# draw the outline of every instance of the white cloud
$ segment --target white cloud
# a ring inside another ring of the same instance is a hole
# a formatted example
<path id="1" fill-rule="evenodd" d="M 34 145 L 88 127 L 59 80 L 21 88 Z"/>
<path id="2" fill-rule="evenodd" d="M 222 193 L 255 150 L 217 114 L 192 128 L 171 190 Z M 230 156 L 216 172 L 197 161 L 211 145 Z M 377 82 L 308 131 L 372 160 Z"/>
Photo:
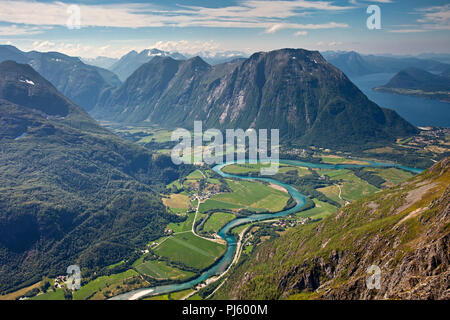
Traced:
<path id="1" fill-rule="evenodd" d="M 256 28 L 269 29 L 282 22 L 286 18 L 302 16 L 317 11 L 341 11 L 353 8 L 349 6 L 338 6 L 329 1 L 317 1 L 297 0 L 293 1 L 255 0 L 242 0 L 239 5 L 216 8 L 193 6 L 179 6 L 173 10 L 149 4 L 137 3 L 97 5 L 80 5 L 81 17 L 81 27 L 92 26 L 137 28 L 144 27 L 161 27 L 165 26 L 184 27 L 215 27 L 238 28 Z M 5 0 L 0 2 L 0 21 L 18 24 L 24 24 L 38 26 L 66 26 L 69 15 L 67 11 L 68 5 L 61 2 L 49 2 L 45 3 L 33 1 L 17 0 L 18 1 Z M 286 28 L 301 29 L 310 28 L 308 29 L 335 27 L 346 28 L 347 24 L 339 23 L 317 24 L 306 25 L 294 23 L 282 24 Z"/>
<path id="2" fill-rule="evenodd" d="M 278 32 L 280 30 L 285 28 L 286 27 L 282 24 L 275 24 L 265 29 L 263 33 L 268 34 L 272 34 Z"/>
<path id="3" fill-rule="evenodd" d="M 195 41 L 182 40 L 178 41 L 159 41 L 148 47 L 151 48 L 156 48 L 164 51 L 173 52 L 177 52 L 189 54 L 195 54 L 204 51 L 209 51 L 216 52 L 222 50 L 219 44 L 213 40 L 207 41 Z"/>
<path id="4" fill-rule="evenodd" d="M 204 53 L 208 52 L 211 53 L 221 52 L 224 50 L 221 45 L 213 40 L 207 41 L 190 41 L 186 40 L 172 41 L 159 41 L 153 44 L 136 46 L 137 45 L 114 45 L 96 46 L 85 44 L 66 42 L 54 42 L 45 40 L 43 41 L 35 41 L 29 46 L 28 46 L 22 50 L 34 50 L 43 52 L 54 51 L 60 52 L 72 56 L 87 58 L 94 58 L 98 56 L 106 56 L 108 57 L 119 58 L 132 50 L 141 51 L 145 49 L 154 48 L 170 52 L 180 52 L 180 53 L 193 55 L 201 52 Z"/>
<path id="5" fill-rule="evenodd" d="M 308 35 L 308 32 L 306 31 L 298 31 L 294 33 L 294 36 L 304 36 Z"/>
<path id="6" fill-rule="evenodd" d="M 414 25 L 411 25 L 405 29 L 396 29 L 390 30 L 390 32 L 397 33 L 411 33 L 432 31 L 445 30 L 450 30 L 450 4 L 440 6 L 435 6 L 416 9 L 412 14 L 419 14 L 422 16 L 417 20 L 418 24 Z"/>
<path id="7" fill-rule="evenodd" d="M 27 35 L 31 35 L 38 34 L 44 32 L 44 31 L 49 28 L 45 28 L 30 26 L 23 26 L 12 25 L 8 26 L 1 26 L 0 29 L 0 36 L 8 36 Z"/>

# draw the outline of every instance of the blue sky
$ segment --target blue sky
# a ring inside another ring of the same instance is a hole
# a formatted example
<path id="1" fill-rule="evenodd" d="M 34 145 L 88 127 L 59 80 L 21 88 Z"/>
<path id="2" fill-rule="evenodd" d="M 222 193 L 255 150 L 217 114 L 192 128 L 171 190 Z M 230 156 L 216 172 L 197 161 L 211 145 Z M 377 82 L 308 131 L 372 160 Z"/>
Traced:
<path id="1" fill-rule="evenodd" d="M 337 1 L 320 0 L 233 0 L 229 1 L 211 0 L 206 1 L 194 0 L 159 0 L 151 1 L 135 0 L 131 1 L 111 0 L 56 1 L 44 0 L 0 0 L 0 43 L 15 45 L 23 50 L 58 51 L 77 56 L 92 57 L 100 55 L 118 57 L 133 49 L 138 50 L 155 47 L 165 50 L 192 54 L 203 51 L 216 52 L 234 50 L 249 53 L 287 47 L 321 50 L 354 50 L 364 53 L 416 54 L 427 52 L 450 53 L 450 2 L 440 0 L 347 0 Z M 366 10 L 369 5 L 378 5 L 381 10 L 381 30 L 369 30 L 366 26 L 367 15 Z M 77 5 L 80 9 L 80 29 L 71 29 L 67 27 L 69 5 Z"/>

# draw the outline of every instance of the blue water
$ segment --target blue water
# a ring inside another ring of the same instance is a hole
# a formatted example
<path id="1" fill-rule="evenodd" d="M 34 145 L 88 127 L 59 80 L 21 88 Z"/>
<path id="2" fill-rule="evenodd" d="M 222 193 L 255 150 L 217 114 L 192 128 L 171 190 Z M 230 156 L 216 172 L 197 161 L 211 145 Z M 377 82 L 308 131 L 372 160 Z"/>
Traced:
<path id="1" fill-rule="evenodd" d="M 225 178 L 236 178 L 244 180 L 255 180 L 264 181 L 284 187 L 296 202 L 296 204 L 293 208 L 276 213 L 264 214 L 256 214 L 246 217 L 234 219 L 223 227 L 217 235 L 226 240 L 227 244 L 227 249 L 224 255 L 211 267 L 205 271 L 198 277 L 192 280 L 182 283 L 139 289 L 116 296 L 111 300 L 127 300 L 137 294 L 144 294 L 140 297 L 162 294 L 188 289 L 204 281 L 213 276 L 218 275 L 226 270 L 233 260 L 236 249 L 236 238 L 228 232 L 237 226 L 253 222 L 271 219 L 288 215 L 297 211 L 306 203 L 306 197 L 293 187 L 271 178 L 266 178 L 244 177 L 225 173 L 220 170 L 225 166 L 236 162 L 237 161 L 217 165 L 212 169 Z M 416 174 L 424 171 L 420 169 L 407 167 L 391 163 L 385 163 L 365 161 L 371 165 L 352 165 L 338 164 L 334 165 L 328 164 L 317 164 L 293 160 L 280 160 L 279 163 L 287 164 L 311 168 L 332 169 L 340 169 L 362 167 L 398 167 Z"/>
<path id="2" fill-rule="evenodd" d="M 396 74 L 390 73 L 379 73 L 358 77 L 350 77 L 351 81 L 370 99 L 382 107 L 395 110 L 398 114 L 414 125 L 419 126 L 431 126 L 450 127 L 450 103 L 441 102 L 441 101 L 409 96 L 373 91 L 373 88 L 386 84 Z"/>

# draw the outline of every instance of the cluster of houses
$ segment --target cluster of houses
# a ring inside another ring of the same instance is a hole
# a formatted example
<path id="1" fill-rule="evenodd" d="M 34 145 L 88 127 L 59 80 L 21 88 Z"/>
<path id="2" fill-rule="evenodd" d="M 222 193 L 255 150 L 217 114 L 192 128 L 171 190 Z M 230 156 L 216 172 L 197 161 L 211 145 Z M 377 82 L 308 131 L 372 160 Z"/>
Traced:
<path id="1" fill-rule="evenodd" d="M 169 228 L 165 228 L 164 233 L 166 235 L 170 235 L 174 233 L 174 231 L 173 230 Z"/>
<path id="2" fill-rule="evenodd" d="M 54 287 L 57 288 L 63 288 L 65 285 L 66 280 L 67 282 L 67 277 L 63 275 L 56 277 L 54 283 Z"/>
<path id="3" fill-rule="evenodd" d="M 289 227 L 294 227 L 300 225 L 304 225 L 312 220 L 308 217 L 306 218 L 302 218 L 295 220 L 290 220 L 280 219 L 280 220 L 273 223 L 272 222 L 272 226 L 276 227 L 280 227 L 284 229 L 288 228 Z"/>

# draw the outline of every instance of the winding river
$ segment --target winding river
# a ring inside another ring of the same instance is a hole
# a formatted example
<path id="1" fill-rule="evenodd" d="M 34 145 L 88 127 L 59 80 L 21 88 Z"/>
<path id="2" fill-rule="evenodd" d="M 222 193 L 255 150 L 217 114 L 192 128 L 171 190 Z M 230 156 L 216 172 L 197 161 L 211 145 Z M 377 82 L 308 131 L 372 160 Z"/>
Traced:
<path id="1" fill-rule="evenodd" d="M 293 208 L 275 213 L 265 214 L 254 214 L 250 216 L 235 219 L 226 224 L 217 234 L 227 242 L 227 249 L 224 255 L 213 265 L 197 277 L 189 281 L 181 283 L 158 286 L 150 288 L 143 288 L 131 291 L 112 298 L 110 300 L 133 300 L 142 298 L 148 296 L 158 295 L 188 289 L 214 276 L 219 275 L 226 271 L 228 267 L 233 261 L 236 250 L 237 243 L 235 237 L 228 232 L 237 226 L 253 222 L 271 219 L 288 215 L 297 211 L 305 204 L 306 197 L 293 187 L 271 178 L 250 177 L 246 177 L 224 173 L 221 169 L 225 166 L 236 163 L 236 161 L 217 165 L 212 169 L 225 178 L 236 178 L 246 180 L 257 180 L 272 183 L 284 187 L 296 202 L 296 204 Z M 330 169 L 340 169 L 364 167 L 395 167 L 412 172 L 416 174 L 421 173 L 423 170 L 390 163 L 385 163 L 366 161 L 369 165 L 341 164 L 318 164 L 305 162 L 294 160 L 279 160 L 279 163 L 311 168 Z"/>

